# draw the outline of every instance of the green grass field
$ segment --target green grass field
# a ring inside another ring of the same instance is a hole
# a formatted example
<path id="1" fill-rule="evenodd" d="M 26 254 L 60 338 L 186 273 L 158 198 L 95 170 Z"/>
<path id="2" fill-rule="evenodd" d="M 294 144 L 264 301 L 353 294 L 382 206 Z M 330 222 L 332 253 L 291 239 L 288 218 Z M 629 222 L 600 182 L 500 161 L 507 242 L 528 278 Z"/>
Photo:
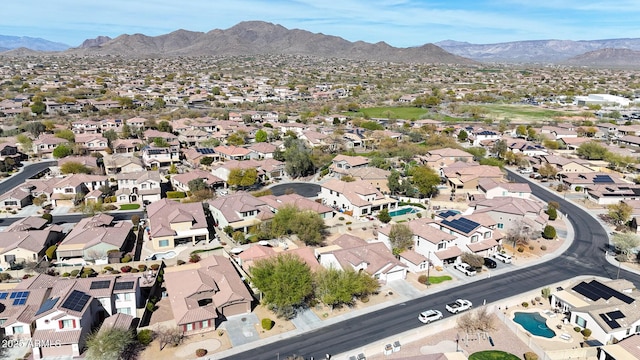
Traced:
<path id="1" fill-rule="evenodd" d="M 443 282 L 446 281 L 452 280 L 451 276 L 445 275 L 443 276 L 430 276 L 429 279 L 429 283 L 432 284 L 438 284 Z"/>
<path id="2" fill-rule="evenodd" d="M 424 115 L 428 113 L 428 109 L 413 107 L 374 107 L 372 108 L 363 108 L 358 110 L 360 111 L 350 113 L 351 116 L 361 116 L 371 118 L 387 118 L 411 120 L 418 120 Z"/>
<path id="3" fill-rule="evenodd" d="M 469 356 L 469 360 L 519 360 L 520 358 L 512 354 L 502 351 L 483 351 L 474 353 Z"/>
<path id="4" fill-rule="evenodd" d="M 554 117 L 563 116 L 576 116 L 576 112 L 570 112 L 545 108 L 537 106 L 525 105 L 493 104 L 484 104 L 479 106 L 489 111 L 484 117 L 496 120 L 509 119 L 515 121 L 531 122 L 536 121 L 551 121 Z"/>
<path id="5" fill-rule="evenodd" d="M 120 206 L 120 210 L 135 210 L 140 208 L 140 204 L 125 204 Z"/>

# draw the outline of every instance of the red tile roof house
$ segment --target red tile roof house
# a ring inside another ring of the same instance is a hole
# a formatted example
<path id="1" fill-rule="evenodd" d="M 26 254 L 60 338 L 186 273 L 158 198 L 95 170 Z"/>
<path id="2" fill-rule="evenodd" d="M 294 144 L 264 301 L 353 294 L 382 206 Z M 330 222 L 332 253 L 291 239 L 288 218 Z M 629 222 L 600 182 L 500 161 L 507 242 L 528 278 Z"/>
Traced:
<path id="1" fill-rule="evenodd" d="M 0 196 L 0 208 L 8 211 L 15 210 L 19 210 L 24 207 L 32 204 L 32 198 L 31 191 L 22 184 L 15 188 L 1 195 Z"/>
<path id="2" fill-rule="evenodd" d="M 75 163 L 79 163 L 91 169 L 93 174 L 97 174 L 100 169 L 97 162 L 97 158 L 93 156 L 71 156 L 63 158 L 58 160 L 58 165 L 59 167 L 65 164 L 70 162 Z"/>
<path id="3" fill-rule="evenodd" d="M 83 152 L 88 153 L 92 153 L 104 151 L 108 148 L 108 140 L 99 134 L 95 135 L 76 135 L 75 139 L 75 143 L 81 147 Z"/>
<path id="4" fill-rule="evenodd" d="M 140 286 L 136 276 L 74 279 L 61 279 L 44 274 L 40 274 L 21 282 L 15 290 L 21 289 L 23 293 L 27 292 L 27 303 L 32 295 L 41 291 L 46 293 L 44 301 L 32 309 L 32 323 L 35 322 L 35 330 L 32 337 L 33 341 L 46 346 L 34 347 L 32 351 L 34 359 L 59 356 L 75 357 L 81 354 L 85 346 L 86 338 L 93 328 L 110 315 L 120 312 L 135 312 L 141 301 Z"/>
<path id="5" fill-rule="evenodd" d="M 25 292 L 23 289 L 15 288 L 10 290 L 0 290 L 0 328 L 5 335 L 14 339 L 19 339 L 26 340 L 32 338 L 34 329 L 33 322 L 34 315 L 41 305 L 45 300 L 47 296 L 47 289 L 36 289 Z"/>
<path id="6" fill-rule="evenodd" d="M 209 230 L 202 203 L 180 203 L 167 199 L 163 199 L 152 203 L 147 206 L 147 212 L 149 220 L 149 229 L 148 235 L 154 250 L 170 250 L 181 244 L 190 243 L 193 245 L 200 241 L 209 241 Z"/>
<path id="7" fill-rule="evenodd" d="M 348 174 L 349 170 L 356 168 L 360 168 L 368 166 L 369 162 L 369 159 L 361 156 L 349 156 L 340 154 L 333 158 L 332 163 L 329 167 L 330 173 L 336 176 L 341 177 Z"/>
<path id="8" fill-rule="evenodd" d="M 50 227 L 43 230 L 28 229 L 28 225 L 23 224 L 22 226 L 15 226 L 2 232 L 0 238 L 0 269 L 5 271 L 9 269 L 15 264 L 23 264 L 27 262 L 36 262 L 44 256 L 47 248 L 61 240 L 62 236 L 61 231 L 54 227 Z"/>
<path id="9" fill-rule="evenodd" d="M 212 255 L 203 259 L 198 263 L 165 269 L 165 284 L 175 321 L 180 329 L 185 333 L 189 334 L 214 330 L 228 317 L 250 313 L 252 309 L 252 296 L 233 265 L 229 259 L 221 256 Z"/>
<path id="10" fill-rule="evenodd" d="M 341 249 L 329 249 L 327 252 L 322 249 L 317 249 L 315 253 L 319 255 L 319 263 L 326 268 L 333 268 L 343 270 L 365 271 L 382 283 L 397 280 L 401 280 L 406 279 L 407 267 L 394 256 L 384 243 L 380 242 L 369 243 L 363 239 L 351 236 L 348 241 L 341 242 L 339 238 L 334 241 L 334 245 L 338 245 Z"/>
<path id="11" fill-rule="evenodd" d="M 608 185 L 622 186 L 627 185 L 630 183 L 611 173 L 597 172 L 591 173 L 563 173 L 558 176 L 561 182 L 569 187 L 570 189 L 575 191 L 576 187 L 580 187 L 584 188 L 607 184 Z"/>
<path id="12" fill-rule="evenodd" d="M 114 153 L 119 154 L 127 154 L 131 156 L 137 151 L 141 148 L 143 142 L 138 139 L 118 139 L 113 141 L 112 145 Z"/>
<path id="13" fill-rule="evenodd" d="M 492 199 L 498 197 L 513 197 L 525 199 L 530 199 L 532 192 L 528 183 L 511 183 L 503 182 L 490 178 L 483 178 L 478 181 L 477 189 L 488 199 Z"/>
<path id="14" fill-rule="evenodd" d="M 224 187 L 224 180 L 221 179 L 208 172 L 201 170 L 191 170 L 193 171 L 186 172 L 182 174 L 178 174 L 171 177 L 171 182 L 174 188 L 175 189 L 186 192 L 191 191 L 189 187 L 189 182 L 193 180 L 200 179 L 204 181 L 208 188 L 212 189 Z"/>
<path id="15" fill-rule="evenodd" d="M 524 199 L 509 197 L 498 197 L 496 198 L 483 200 L 473 203 L 474 210 L 474 214 L 485 214 L 491 217 L 497 224 L 497 229 L 503 232 L 508 232 L 512 229 L 521 224 L 528 226 L 532 230 L 541 232 L 548 222 L 548 215 L 545 214 L 546 205 L 538 200 L 530 199 Z"/>
<path id="16" fill-rule="evenodd" d="M 51 199 L 55 207 L 60 206 L 73 206 L 85 196 L 89 191 L 97 190 L 108 184 L 108 177 L 100 175 L 73 174 L 59 181 L 54 185 L 53 192 Z"/>
<path id="17" fill-rule="evenodd" d="M 162 179 L 158 171 L 151 170 L 149 171 L 142 171 L 126 173 L 119 173 L 116 177 L 118 185 L 118 189 L 115 194 L 116 198 L 119 203 L 126 203 L 145 202 L 143 201 L 152 202 L 159 201 L 161 198 L 161 187 Z"/>
<path id="18" fill-rule="evenodd" d="M 250 269 L 255 263 L 257 261 L 281 254 L 292 254 L 298 257 L 309 266 L 312 271 L 315 271 L 323 267 L 318 262 L 314 249 L 307 246 L 294 249 L 277 250 L 270 246 L 266 246 L 258 244 L 253 244 L 246 249 L 236 257 L 236 261 L 240 264 L 245 272 L 250 273 Z"/>
<path id="19" fill-rule="evenodd" d="M 57 248 L 56 253 L 59 260 L 66 258 L 76 258 L 80 257 L 85 260 L 94 261 L 98 259 L 106 259 L 107 253 L 111 250 L 115 250 L 123 252 L 132 251 L 135 240 L 135 236 L 132 230 L 132 223 L 123 221 L 114 222 L 114 217 L 106 214 L 100 214 L 89 218 L 83 218 L 62 241 Z"/>
<path id="20" fill-rule="evenodd" d="M 225 160 L 248 160 L 252 151 L 246 148 L 239 147 L 233 146 L 226 146 L 222 145 L 214 148 L 214 151 L 219 154 Z"/>
<path id="21" fill-rule="evenodd" d="M 237 192 L 237 193 L 211 200 L 210 199 L 207 203 L 216 227 L 223 229 L 227 226 L 231 226 L 234 231 L 240 231 L 247 233 L 250 227 L 258 225 L 263 221 L 272 219 L 274 214 L 269 207 L 266 202 L 245 192 Z"/>
<path id="22" fill-rule="evenodd" d="M 114 155 L 103 158 L 105 170 L 107 175 L 114 175 L 120 173 L 128 173 L 137 172 L 145 170 L 141 160 L 136 157 L 119 154 Z"/>
<path id="23" fill-rule="evenodd" d="M 37 155 L 45 157 L 49 156 L 58 145 L 63 144 L 69 144 L 68 140 L 56 137 L 56 136 L 48 134 L 41 134 L 38 138 L 33 141 L 33 152 Z"/>
<path id="24" fill-rule="evenodd" d="M 233 160 L 229 160 L 219 165 L 212 167 L 211 173 L 221 179 L 227 182 L 229 175 L 233 169 L 239 169 L 244 170 L 253 168 L 257 169 L 259 182 L 265 182 L 270 178 L 282 177 L 284 175 L 285 165 L 284 163 L 274 159 L 270 158 L 269 159 L 257 160 L 247 160 L 241 161 Z"/>
<path id="25" fill-rule="evenodd" d="M 397 208 L 398 201 L 392 198 L 385 196 L 369 182 L 364 180 L 358 180 L 351 182 L 346 182 L 336 179 L 332 179 L 320 185 L 321 190 L 318 196 L 322 200 L 323 204 L 356 217 L 360 217 L 370 215 L 377 211 L 384 209 L 393 210 Z"/>
<path id="26" fill-rule="evenodd" d="M 248 149 L 251 150 L 249 157 L 252 159 L 264 159 L 273 158 L 273 155 L 277 148 L 275 145 L 264 142 L 259 143 L 255 143 L 249 146 Z"/>
<path id="27" fill-rule="evenodd" d="M 318 213 L 322 219 L 329 219 L 333 218 L 335 213 L 333 209 L 322 204 L 297 194 L 287 194 L 279 196 L 269 195 L 259 197 L 263 201 L 272 209 L 275 214 L 279 208 L 286 205 L 292 205 L 301 210 L 309 210 Z"/>
<path id="28" fill-rule="evenodd" d="M 444 174 L 451 187 L 458 189 L 476 189 L 480 179 L 489 178 L 499 181 L 503 179 L 504 175 L 499 167 L 486 165 L 471 165 L 471 166 L 451 168 L 444 168 Z"/>

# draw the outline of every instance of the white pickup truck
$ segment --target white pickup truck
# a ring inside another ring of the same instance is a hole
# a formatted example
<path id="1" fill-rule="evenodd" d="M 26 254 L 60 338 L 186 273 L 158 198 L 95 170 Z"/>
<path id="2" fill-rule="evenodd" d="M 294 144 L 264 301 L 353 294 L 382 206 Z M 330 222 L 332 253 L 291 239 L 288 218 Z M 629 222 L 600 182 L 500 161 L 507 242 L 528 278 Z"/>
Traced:
<path id="1" fill-rule="evenodd" d="M 454 265 L 454 268 L 460 271 L 466 275 L 469 276 L 475 276 L 476 274 L 476 270 L 472 267 L 466 263 L 462 262 Z"/>
<path id="2" fill-rule="evenodd" d="M 458 299 L 453 302 L 446 305 L 446 310 L 451 313 L 454 314 L 468 310 L 473 307 L 472 306 L 472 302 L 468 300 L 460 299 Z"/>

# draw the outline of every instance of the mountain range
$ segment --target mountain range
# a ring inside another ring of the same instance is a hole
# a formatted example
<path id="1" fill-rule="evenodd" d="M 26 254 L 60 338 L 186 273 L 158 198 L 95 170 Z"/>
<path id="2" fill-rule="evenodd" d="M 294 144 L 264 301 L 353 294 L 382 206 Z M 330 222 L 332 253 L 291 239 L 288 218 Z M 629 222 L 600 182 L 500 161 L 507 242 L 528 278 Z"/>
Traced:
<path id="1" fill-rule="evenodd" d="M 70 48 L 66 45 L 36 38 L 0 36 L 0 52 L 5 55 L 18 56 L 31 55 L 30 50 L 59 52 L 63 54 L 88 55 L 115 55 L 132 57 L 167 56 L 210 56 L 282 54 L 363 60 L 424 63 L 469 64 L 483 62 L 532 63 L 551 63 L 578 66 L 619 67 L 640 67 L 640 39 L 618 39 L 578 41 L 564 40 L 543 40 L 521 41 L 491 44 L 474 44 L 449 40 L 415 47 L 399 48 L 380 42 L 374 44 L 361 41 L 351 42 L 339 37 L 297 29 L 288 29 L 280 25 L 259 21 L 246 21 L 224 30 L 216 29 L 205 33 L 181 30 L 158 36 L 148 36 L 143 34 L 121 35 L 113 39 L 105 36 L 85 40 L 79 47 Z"/>

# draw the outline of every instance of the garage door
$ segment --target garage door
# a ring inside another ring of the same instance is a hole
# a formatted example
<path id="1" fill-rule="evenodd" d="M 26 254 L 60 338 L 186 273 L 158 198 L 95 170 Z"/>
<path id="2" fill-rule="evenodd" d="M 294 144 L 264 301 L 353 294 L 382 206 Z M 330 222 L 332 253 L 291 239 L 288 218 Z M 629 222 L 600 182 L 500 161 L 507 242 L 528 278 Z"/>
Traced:
<path id="1" fill-rule="evenodd" d="M 72 345 L 62 345 L 60 346 L 55 346 L 45 347 L 41 348 L 42 354 L 42 359 L 51 358 L 62 359 L 67 356 L 70 360 L 73 356 L 73 352 Z"/>

